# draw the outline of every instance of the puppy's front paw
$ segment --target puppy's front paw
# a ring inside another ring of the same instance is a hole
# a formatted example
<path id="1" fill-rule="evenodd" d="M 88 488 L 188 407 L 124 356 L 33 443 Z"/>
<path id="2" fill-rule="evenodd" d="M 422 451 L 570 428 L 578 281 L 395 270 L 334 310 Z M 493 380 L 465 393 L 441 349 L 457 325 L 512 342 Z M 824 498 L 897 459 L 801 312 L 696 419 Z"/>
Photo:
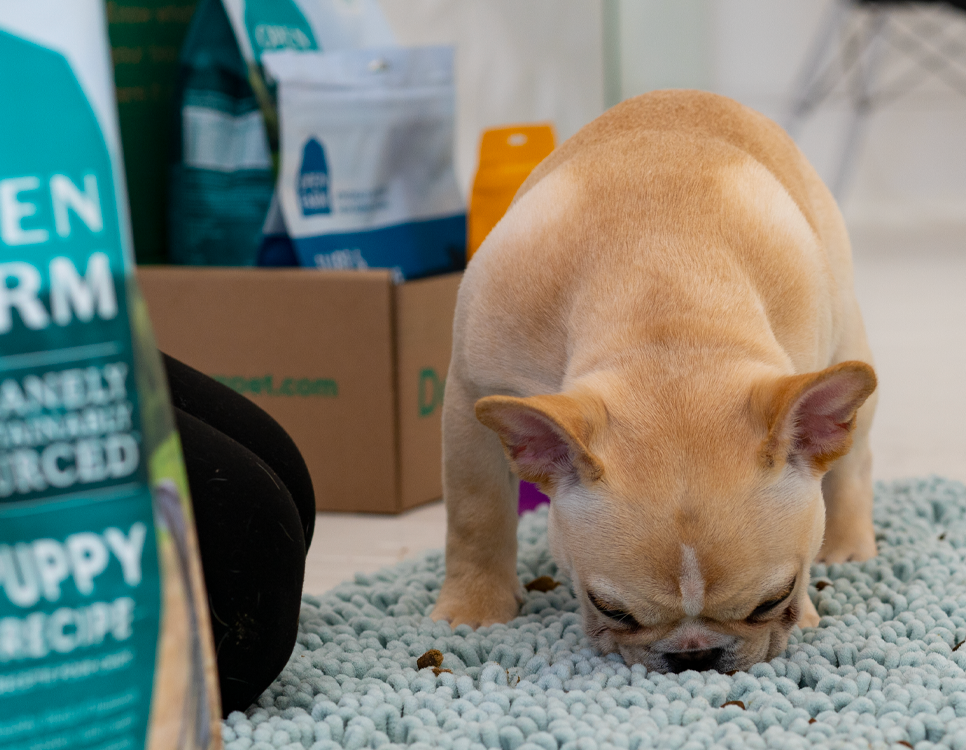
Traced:
<path id="1" fill-rule="evenodd" d="M 447 620 L 454 629 L 457 625 L 466 624 L 475 629 L 497 623 L 505 623 L 517 616 L 522 598 L 518 583 L 516 588 L 488 581 L 477 580 L 472 582 L 451 581 L 448 577 L 443 586 L 436 604 L 430 616 L 434 621 Z"/>
<path id="2" fill-rule="evenodd" d="M 815 561 L 827 564 L 846 562 L 861 562 L 877 556 L 877 549 L 872 523 L 866 520 L 864 523 L 852 525 L 840 523 L 827 526 L 825 540 Z"/>
<path id="3" fill-rule="evenodd" d="M 811 627 L 817 627 L 819 624 L 820 617 L 813 603 L 809 597 L 805 595 L 802 609 L 797 623 L 800 628 Z"/>

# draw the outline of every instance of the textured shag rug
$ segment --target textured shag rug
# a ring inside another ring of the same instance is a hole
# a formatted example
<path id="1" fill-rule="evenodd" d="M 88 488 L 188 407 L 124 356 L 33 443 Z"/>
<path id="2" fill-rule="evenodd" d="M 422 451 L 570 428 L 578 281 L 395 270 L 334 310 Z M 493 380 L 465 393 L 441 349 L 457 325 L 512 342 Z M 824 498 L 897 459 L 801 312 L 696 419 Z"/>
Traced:
<path id="1" fill-rule="evenodd" d="M 583 635 L 576 601 L 567 586 L 528 595 L 519 617 L 507 625 L 473 631 L 434 623 L 428 617 L 444 575 L 442 553 L 435 552 L 372 575 L 361 575 L 320 598 L 305 596 L 297 645 L 286 670 L 247 713 L 234 712 L 223 725 L 227 750 L 431 747 L 458 750 L 571 750 L 663 748 L 697 749 L 796 748 L 966 748 L 966 616 L 966 486 L 935 478 L 878 485 L 875 513 L 880 555 L 867 563 L 814 566 L 810 593 L 822 618 L 819 628 L 793 631 L 786 653 L 732 677 L 714 672 L 661 675 L 594 652 Z M 558 573 L 546 546 L 546 507 L 521 518 L 518 572 L 523 582 Z M 417 667 L 417 659 L 433 648 L 443 653 L 442 671 Z"/>

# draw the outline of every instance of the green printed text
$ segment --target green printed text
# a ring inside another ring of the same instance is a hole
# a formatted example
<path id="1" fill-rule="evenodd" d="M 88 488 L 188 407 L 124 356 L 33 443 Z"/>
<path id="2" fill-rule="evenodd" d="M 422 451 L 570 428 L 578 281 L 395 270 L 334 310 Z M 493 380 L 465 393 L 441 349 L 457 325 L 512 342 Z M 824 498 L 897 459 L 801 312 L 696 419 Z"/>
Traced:
<path id="1" fill-rule="evenodd" d="M 339 394 L 338 384 L 335 380 L 326 378 L 302 378 L 286 377 L 278 380 L 272 375 L 265 375 L 260 377 L 230 376 L 213 375 L 212 378 L 243 395 L 261 395 L 281 397 L 296 397 L 337 398 Z"/>

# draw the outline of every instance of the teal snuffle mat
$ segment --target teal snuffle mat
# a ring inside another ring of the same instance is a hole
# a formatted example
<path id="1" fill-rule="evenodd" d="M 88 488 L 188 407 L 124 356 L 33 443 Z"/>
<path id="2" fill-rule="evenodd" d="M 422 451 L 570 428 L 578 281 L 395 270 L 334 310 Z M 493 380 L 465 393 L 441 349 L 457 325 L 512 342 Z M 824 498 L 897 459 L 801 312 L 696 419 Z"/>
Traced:
<path id="1" fill-rule="evenodd" d="M 222 724 L 227 750 L 430 747 L 458 750 L 589 750 L 611 748 L 731 748 L 856 748 L 966 748 L 966 634 L 966 486 L 934 478 L 877 485 L 875 514 L 880 554 L 869 562 L 814 566 L 810 593 L 822 618 L 818 629 L 794 629 L 785 655 L 732 676 L 711 672 L 662 675 L 593 651 L 583 634 L 576 600 L 567 586 L 528 594 L 517 620 L 477 631 L 430 621 L 428 616 L 445 575 L 441 551 L 370 575 L 360 575 L 321 597 L 304 596 L 298 641 L 288 667 L 246 714 L 235 712 Z M 518 571 L 522 582 L 558 574 L 546 544 L 546 508 L 521 518 Z M 417 669 L 417 659 L 433 648 L 443 653 L 442 669 Z"/>

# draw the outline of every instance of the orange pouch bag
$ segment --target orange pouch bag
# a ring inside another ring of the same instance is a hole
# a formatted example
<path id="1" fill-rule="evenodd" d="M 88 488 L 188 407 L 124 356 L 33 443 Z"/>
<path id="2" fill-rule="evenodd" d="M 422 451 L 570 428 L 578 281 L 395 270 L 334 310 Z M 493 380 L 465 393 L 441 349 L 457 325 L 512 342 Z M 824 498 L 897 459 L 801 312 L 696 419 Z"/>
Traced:
<path id="1" fill-rule="evenodd" d="M 467 256 L 468 261 L 492 229 L 507 211 L 517 191 L 536 166 L 554 150 L 555 138 L 552 126 L 548 124 L 514 126 L 485 130 L 481 139 L 479 166 L 472 187 L 468 219 Z"/>

